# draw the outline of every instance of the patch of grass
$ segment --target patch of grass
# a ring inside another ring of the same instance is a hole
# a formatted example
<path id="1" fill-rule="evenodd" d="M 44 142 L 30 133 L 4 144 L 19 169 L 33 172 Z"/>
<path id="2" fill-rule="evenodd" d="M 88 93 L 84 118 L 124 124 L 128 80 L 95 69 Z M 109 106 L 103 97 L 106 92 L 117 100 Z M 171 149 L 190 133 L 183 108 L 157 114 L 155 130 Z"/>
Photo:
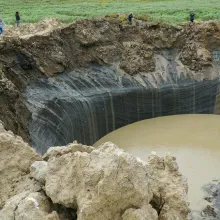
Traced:
<path id="1" fill-rule="evenodd" d="M 45 18 L 57 18 L 64 22 L 71 22 L 77 19 L 96 17 L 100 17 L 108 15 L 113 17 L 119 14 L 127 14 L 133 11 L 134 17 L 140 18 L 144 20 L 155 20 L 173 24 L 183 22 L 189 20 L 189 12 L 193 10 L 196 15 L 196 20 L 209 20 L 220 19 L 220 0 L 83 0 L 22 0 L 0 0 L 0 15 L 8 25 L 15 23 L 15 19 L 14 15 L 16 11 L 19 11 L 21 16 L 22 22 L 34 23 Z M 127 19 L 122 16 L 122 20 Z"/>

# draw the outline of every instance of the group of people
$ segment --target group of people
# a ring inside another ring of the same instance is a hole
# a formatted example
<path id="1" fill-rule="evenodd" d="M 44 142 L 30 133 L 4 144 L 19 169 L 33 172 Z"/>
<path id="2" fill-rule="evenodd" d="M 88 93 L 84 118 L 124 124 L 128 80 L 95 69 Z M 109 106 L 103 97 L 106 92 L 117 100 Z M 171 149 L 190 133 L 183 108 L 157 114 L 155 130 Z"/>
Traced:
<path id="1" fill-rule="evenodd" d="M 6 25 L 2 18 L 0 18 L 0 35 L 4 34 L 3 33 L 3 30 Z M 15 18 L 17 27 L 19 27 L 20 21 L 20 17 L 19 12 L 16 12 L 15 14 Z M 193 24 L 195 17 L 195 15 L 192 11 L 190 14 L 190 22 L 192 22 Z M 132 23 L 133 15 L 131 12 L 128 17 L 128 21 L 131 26 Z"/>
<path id="2" fill-rule="evenodd" d="M 190 22 L 193 23 L 195 18 L 195 14 L 192 12 L 190 12 Z M 129 14 L 128 19 L 129 24 L 131 25 L 132 24 L 133 14 L 131 14 L 133 13 Z"/>
<path id="3" fill-rule="evenodd" d="M 4 28 L 6 25 L 2 18 L 0 18 L 0 35 L 4 34 L 3 33 Z M 16 12 L 15 14 L 16 26 L 19 27 L 20 21 L 20 17 L 19 12 Z"/>

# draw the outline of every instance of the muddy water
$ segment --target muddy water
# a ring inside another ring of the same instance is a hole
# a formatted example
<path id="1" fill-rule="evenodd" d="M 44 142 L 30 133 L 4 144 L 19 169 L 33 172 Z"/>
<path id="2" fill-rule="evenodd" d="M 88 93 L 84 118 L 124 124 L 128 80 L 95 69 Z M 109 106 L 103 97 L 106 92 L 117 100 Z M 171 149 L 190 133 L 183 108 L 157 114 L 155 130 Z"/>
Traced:
<path id="1" fill-rule="evenodd" d="M 220 116 L 216 115 L 177 115 L 175 116 L 170 116 L 151 119 L 139 122 L 126 126 L 111 133 L 104 137 L 95 144 L 95 147 L 106 141 L 111 141 L 121 148 L 135 156 L 137 156 L 144 160 L 146 160 L 151 151 L 156 151 L 158 155 L 164 155 L 169 152 L 176 157 L 180 170 L 183 175 L 187 177 L 189 186 L 189 200 L 191 204 L 191 208 L 194 210 L 200 209 L 204 204 L 202 199 L 204 195 L 201 187 L 215 179 L 220 179 Z"/>

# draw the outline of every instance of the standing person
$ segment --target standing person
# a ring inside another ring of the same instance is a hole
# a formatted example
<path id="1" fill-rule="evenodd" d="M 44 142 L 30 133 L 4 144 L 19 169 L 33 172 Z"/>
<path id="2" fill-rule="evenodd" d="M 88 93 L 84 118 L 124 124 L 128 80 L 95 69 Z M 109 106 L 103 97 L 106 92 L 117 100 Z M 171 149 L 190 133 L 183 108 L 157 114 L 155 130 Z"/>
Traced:
<path id="1" fill-rule="evenodd" d="M 133 13 L 129 14 L 128 19 L 130 26 L 132 23 L 133 14 L 131 14 Z"/>
<path id="2" fill-rule="evenodd" d="M 195 18 L 195 15 L 192 11 L 190 14 L 190 22 L 193 23 Z"/>
<path id="3" fill-rule="evenodd" d="M 6 25 L 3 20 L 4 19 L 0 18 L 0 35 L 4 34 L 3 33 L 3 30 Z"/>
<path id="4" fill-rule="evenodd" d="M 19 12 L 16 12 L 15 15 L 17 27 L 19 27 L 20 19 L 20 17 Z"/>

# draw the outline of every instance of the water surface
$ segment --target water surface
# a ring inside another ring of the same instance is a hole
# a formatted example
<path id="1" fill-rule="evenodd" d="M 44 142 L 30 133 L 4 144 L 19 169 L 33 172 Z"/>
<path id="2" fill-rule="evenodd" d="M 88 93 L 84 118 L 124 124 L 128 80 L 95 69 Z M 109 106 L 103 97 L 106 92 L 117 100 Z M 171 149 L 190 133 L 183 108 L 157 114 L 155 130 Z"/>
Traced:
<path id="1" fill-rule="evenodd" d="M 187 177 L 189 186 L 189 200 L 191 204 L 191 208 L 194 210 L 200 209 L 204 204 L 202 186 L 210 182 L 214 179 L 220 179 L 220 174 L 219 170 L 220 166 L 220 116 L 216 115 L 177 115 L 173 116 L 161 117 L 141 121 L 121 128 L 107 135 L 94 144 L 97 146 L 106 141 L 111 141 L 121 148 L 135 156 L 139 157 L 144 160 L 146 160 L 151 151 L 156 151 L 158 155 L 164 156 L 168 151 L 177 158 L 178 164 L 183 175 Z"/>

